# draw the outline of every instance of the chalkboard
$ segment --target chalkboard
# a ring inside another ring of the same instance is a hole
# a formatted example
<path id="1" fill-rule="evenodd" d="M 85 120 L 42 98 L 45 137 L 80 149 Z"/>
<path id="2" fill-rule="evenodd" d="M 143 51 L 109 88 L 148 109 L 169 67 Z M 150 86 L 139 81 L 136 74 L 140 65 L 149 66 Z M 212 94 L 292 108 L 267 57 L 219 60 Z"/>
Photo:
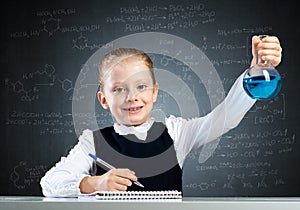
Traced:
<path id="1" fill-rule="evenodd" d="M 269 34 L 279 36 L 283 50 L 283 62 L 277 67 L 283 79 L 282 89 L 277 97 L 268 101 L 258 101 L 246 115 L 239 126 L 225 134 L 219 139 L 189 154 L 184 164 L 183 189 L 184 196 L 300 196 L 300 180 L 300 144 L 297 140 L 300 134 L 299 95 L 297 86 L 299 74 L 296 53 L 299 48 L 299 28 L 296 20 L 300 19 L 296 6 L 290 1 L 263 1 L 259 0 L 247 1 L 232 0 L 228 1 L 189 0 L 181 1 L 110 0 L 94 1 L 57 1 L 49 0 L 34 3 L 11 1 L 1 11 L 2 23 L 1 42 L 2 120 L 1 129 L 3 134 L 1 150 L 1 195 L 41 195 L 39 181 L 46 171 L 51 167 L 77 143 L 78 135 L 86 128 L 93 129 L 111 124 L 113 120 L 110 114 L 99 106 L 96 98 L 97 84 L 97 67 L 100 57 L 106 52 L 119 46 L 134 46 L 145 50 L 153 59 L 156 72 L 161 89 L 152 114 L 158 119 L 171 114 L 188 118 L 192 117 L 203 116 L 221 102 L 238 76 L 249 66 L 251 59 L 251 37 L 255 34 Z M 170 88 L 166 83 L 175 83 L 175 89 Z M 198 68 L 205 69 L 206 73 L 199 73 Z"/>

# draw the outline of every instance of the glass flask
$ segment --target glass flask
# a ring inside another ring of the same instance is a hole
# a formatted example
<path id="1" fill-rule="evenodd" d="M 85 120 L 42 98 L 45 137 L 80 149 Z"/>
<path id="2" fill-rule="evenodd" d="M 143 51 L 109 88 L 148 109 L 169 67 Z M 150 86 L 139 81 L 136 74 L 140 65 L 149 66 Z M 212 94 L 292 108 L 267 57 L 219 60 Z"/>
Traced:
<path id="1" fill-rule="evenodd" d="M 279 92 L 281 88 L 281 77 L 277 70 L 272 65 L 269 61 L 264 61 L 260 58 L 262 57 L 257 56 L 257 63 L 253 66 L 250 67 L 245 74 L 243 80 L 243 86 L 247 94 L 252 98 L 258 100 L 269 100 L 274 98 Z M 259 36 L 261 40 L 267 36 L 265 35 L 261 35 Z"/>

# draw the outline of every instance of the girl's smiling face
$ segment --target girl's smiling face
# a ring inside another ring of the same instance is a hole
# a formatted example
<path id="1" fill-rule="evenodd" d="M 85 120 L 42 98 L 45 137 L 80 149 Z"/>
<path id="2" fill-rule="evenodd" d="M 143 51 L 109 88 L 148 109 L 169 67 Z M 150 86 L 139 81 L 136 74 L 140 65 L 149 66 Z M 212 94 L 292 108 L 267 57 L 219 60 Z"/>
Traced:
<path id="1" fill-rule="evenodd" d="M 102 91 L 98 91 L 98 98 L 101 104 L 105 109 L 109 109 L 116 120 L 119 124 L 136 126 L 145 123 L 149 119 L 155 100 L 156 102 L 158 91 L 158 85 L 154 83 L 150 70 L 143 60 L 139 59 L 134 56 L 125 59 L 113 67 L 109 75 L 105 79 Z"/>

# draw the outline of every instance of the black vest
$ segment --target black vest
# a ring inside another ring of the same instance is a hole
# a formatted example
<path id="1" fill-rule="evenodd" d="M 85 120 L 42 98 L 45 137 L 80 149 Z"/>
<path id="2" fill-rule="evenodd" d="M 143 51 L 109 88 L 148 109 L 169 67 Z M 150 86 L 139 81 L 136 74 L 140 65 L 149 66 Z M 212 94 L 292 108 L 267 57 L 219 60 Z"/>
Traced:
<path id="1" fill-rule="evenodd" d="M 147 135 L 147 139 L 144 141 L 137 139 L 135 135 L 131 134 L 123 136 L 115 132 L 113 127 L 109 127 L 102 129 L 93 132 L 96 154 L 100 158 L 117 168 L 129 168 L 135 172 L 139 182 L 144 185 L 145 189 L 134 184 L 130 187 L 128 187 L 128 190 L 143 191 L 147 190 L 151 191 L 166 190 L 175 190 L 182 191 L 182 170 L 179 165 L 176 157 L 176 153 L 174 148 L 173 141 L 169 135 L 166 127 L 161 123 L 155 122 L 152 126 Z M 96 175 L 102 175 L 109 169 L 97 166 L 97 170 Z"/>

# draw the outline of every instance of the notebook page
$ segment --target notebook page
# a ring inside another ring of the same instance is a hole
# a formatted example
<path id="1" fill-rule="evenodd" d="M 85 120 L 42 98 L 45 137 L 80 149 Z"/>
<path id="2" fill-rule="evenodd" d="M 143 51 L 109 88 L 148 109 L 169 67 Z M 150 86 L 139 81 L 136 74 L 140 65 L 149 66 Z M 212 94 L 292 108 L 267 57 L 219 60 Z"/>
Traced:
<path id="1" fill-rule="evenodd" d="M 153 199 L 182 199 L 182 193 L 179 191 L 175 190 L 172 190 L 168 191 L 98 191 L 88 194 L 79 194 L 78 197 L 80 199 L 87 199 L 108 200 L 138 200 L 142 199 L 143 200 L 148 199 L 152 200 Z"/>

